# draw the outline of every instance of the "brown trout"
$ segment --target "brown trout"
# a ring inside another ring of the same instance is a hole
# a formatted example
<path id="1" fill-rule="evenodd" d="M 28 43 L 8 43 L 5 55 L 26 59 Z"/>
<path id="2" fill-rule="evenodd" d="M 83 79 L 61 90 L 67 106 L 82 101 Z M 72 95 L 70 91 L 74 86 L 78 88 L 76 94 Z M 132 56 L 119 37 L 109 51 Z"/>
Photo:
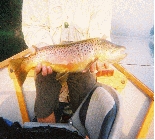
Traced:
<path id="1" fill-rule="evenodd" d="M 17 78 L 19 85 L 23 84 L 26 78 L 27 74 L 30 70 L 31 69 L 35 67 L 40 63 L 47 66 L 51 66 L 52 70 L 59 73 L 80 72 L 84 71 L 89 69 L 90 65 L 94 63 L 95 61 L 99 61 L 105 63 L 105 62 L 110 63 L 116 63 L 123 59 L 126 55 L 126 53 L 124 53 L 125 47 L 116 45 L 104 39 L 98 38 L 91 38 L 93 39 L 89 39 L 70 43 L 61 45 L 53 45 L 47 46 L 40 48 L 34 48 L 36 49 L 36 53 L 22 58 L 17 59 L 13 59 L 9 62 L 10 68 L 11 71 L 14 72 Z"/>

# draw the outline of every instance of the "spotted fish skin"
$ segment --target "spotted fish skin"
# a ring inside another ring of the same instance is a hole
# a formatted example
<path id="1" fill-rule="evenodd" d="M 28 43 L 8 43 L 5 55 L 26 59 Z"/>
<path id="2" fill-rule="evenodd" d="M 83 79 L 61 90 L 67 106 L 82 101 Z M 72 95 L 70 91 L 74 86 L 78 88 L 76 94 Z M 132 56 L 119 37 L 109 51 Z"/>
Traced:
<path id="1" fill-rule="evenodd" d="M 36 55 L 31 57 L 32 58 L 27 58 L 31 61 L 33 61 L 33 63 L 37 64 L 41 62 L 42 63 L 48 65 L 47 62 L 51 63 L 49 64 L 52 68 L 54 70 L 58 72 L 68 72 L 66 71 L 73 72 L 82 71 L 90 62 L 94 61 L 96 57 L 95 57 L 93 44 L 95 40 L 94 38 L 93 40 L 76 42 L 77 43 L 73 43 L 62 45 L 57 45 L 47 46 L 37 50 Z M 58 65 L 58 69 L 57 67 Z"/>
<path id="2" fill-rule="evenodd" d="M 81 72 L 89 68 L 90 65 L 94 62 L 98 60 L 104 63 L 106 62 L 111 63 L 115 63 L 123 59 L 126 55 L 126 54 L 119 53 L 126 48 L 116 45 L 104 39 L 98 38 L 93 38 L 91 39 L 90 39 L 74 42 L 68 44 L 58 45 L 53 45 L 47 46 L 40 48 L 36 48 L 36 53 L 27 57 L 23 58 L 22 57 L 22 61 L 18 59 L 17 59 L 10 61 L 10 66 L 11 68 L 15 73 L 20 85 L 22 85 L 25 79 L 28 72 L 31 68 L 35 67 L 40 63 L 47 66 L 51 66 L 52 70 L 60 73 L 77 72 Z M 20 76 L 23 75 L 22 77 Z"/>

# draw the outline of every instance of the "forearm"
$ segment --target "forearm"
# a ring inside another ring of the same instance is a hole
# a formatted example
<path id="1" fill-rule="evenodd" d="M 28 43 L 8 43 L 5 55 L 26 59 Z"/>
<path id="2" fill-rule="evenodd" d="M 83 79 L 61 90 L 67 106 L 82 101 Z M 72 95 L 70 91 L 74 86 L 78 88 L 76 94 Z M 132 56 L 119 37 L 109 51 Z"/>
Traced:
<path id="1" fill-rule="evenodd" d="M 42 0 L 39 1 L 35 0 L 23 0 L 22 18 L 22 29 L 25 41 L 28 47 L 30 47 L 39 43 L 43 42 L 47 44 L 53 44 L 52 41 L 49 31 L 48 11 L 48 3 Z"/>

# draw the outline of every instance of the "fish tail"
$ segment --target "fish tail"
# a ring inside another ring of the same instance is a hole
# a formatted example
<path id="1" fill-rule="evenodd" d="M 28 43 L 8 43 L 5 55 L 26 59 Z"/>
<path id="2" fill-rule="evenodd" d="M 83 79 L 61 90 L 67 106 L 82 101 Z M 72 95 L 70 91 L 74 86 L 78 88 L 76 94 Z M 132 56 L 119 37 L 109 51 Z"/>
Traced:
<path id="1" fill-rule="evenodd" d="M 19 85 L 22 86 L 27 76 L 28 72 L 26 69 L 26 67 L 22 67 L 25 65 L 22 65 L 22 63 L 24 59 L 25 58 L 21 58 L 17 59 L 12 59 L 9 63 L 9 68 L 11 73 L 14 72 L 14 74 L 15 74 Z"/>

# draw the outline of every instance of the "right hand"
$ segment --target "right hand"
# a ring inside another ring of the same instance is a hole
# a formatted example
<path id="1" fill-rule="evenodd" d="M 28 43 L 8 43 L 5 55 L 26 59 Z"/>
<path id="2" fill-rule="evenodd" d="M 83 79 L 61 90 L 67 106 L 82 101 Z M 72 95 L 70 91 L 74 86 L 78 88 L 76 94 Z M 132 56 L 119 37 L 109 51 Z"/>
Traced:
<path id="1" fill-rule="evenodd" d="M 43 76 L 47 76 L 48 74 L 52 74 L 53 71 L 51 67 L 49 66 L 42 65 L 41 63 L 37 65 L 35 69 L 35 73 L 36 75 L 40 73 L 41 72 Z M 42 42 L 40 43 L 39 43 L 36 45 L 34 45 L 38 48 L 45 47 L 43 46 L 48 46 L 49 44 Z"/>
<path id="2" fill-rule="evenodd" d="M 46 66 L 41 64 L 38 64 L 35 69 L 35 73 L 36 75 L 40 73 L 41 72 L 43 76 L 47 76 L 48 74 L 52 74 L 53 71 L 51 67 L 50 66 Z"/>

